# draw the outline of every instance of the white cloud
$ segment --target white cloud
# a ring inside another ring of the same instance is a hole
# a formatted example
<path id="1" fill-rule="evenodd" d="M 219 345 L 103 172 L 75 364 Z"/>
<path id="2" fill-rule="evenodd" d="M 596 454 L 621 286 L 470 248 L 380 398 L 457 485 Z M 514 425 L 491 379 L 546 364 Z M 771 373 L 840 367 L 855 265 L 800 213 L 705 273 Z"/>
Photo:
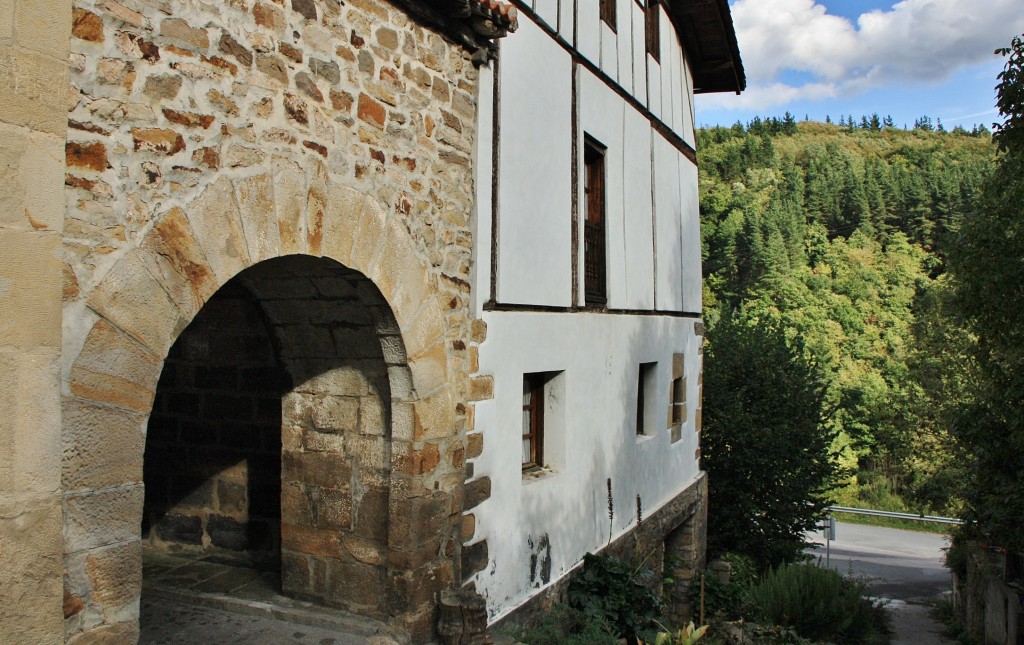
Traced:
<path id="1" fill-rule="evenodd" d="M 731 107 L 766 108 L 797 99 L 849 96 L 882 86 L 943 82 L 959 69 L 993 60 L 993 51 L 1024 30 L 1024 7 L 1019 0 L 904 0 L 895 4 L 888 10 L 874 10 L 860 15 L 856 25 L 846 18 L 829 14 L 826 7 L 811 0 L 737 0 L 731 8 L 750 88 L 739 104 L 734 96 L 727 104 Z M 787 86 L 777 80 L 786 70 L 809 74 L 814 80 L 799 86 Z M 702 103 L 713 105 L 718 99 Z"/>

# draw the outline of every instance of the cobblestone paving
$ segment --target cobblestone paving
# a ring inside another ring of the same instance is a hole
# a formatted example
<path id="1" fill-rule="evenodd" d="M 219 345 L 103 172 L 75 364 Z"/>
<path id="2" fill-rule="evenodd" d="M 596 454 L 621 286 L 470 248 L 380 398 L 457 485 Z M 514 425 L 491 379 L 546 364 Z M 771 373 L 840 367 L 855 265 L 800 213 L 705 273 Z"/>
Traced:
<path id="1" fill-rule="evenodd" d="M 287 622 L 265 614 L 257 615 L 247 615 L 209 607 L 191 605 L 166 598 L 148 598 L 144 593 L 141 610 L 141 628 L 140 645 L 226 644 L 253 645 L 297 644 L 310 645 L 361 645 L 369 642 L 365 635 L 342 634 L 330 629 Z M 395 641 L 379 639 L 378 644 L 391 643 Z"/>
<path id="2" fill-rule="evenodd" d="M 289 644 L 316 645 L 398 645 L 383 623 L 324 607 L 288 598 L 278 593 L 276 575 L 212 558 L 196 560 L 145 549 L 143 557 L 144 580 L 140 617 L 140 645 L 266 645 Z"/>

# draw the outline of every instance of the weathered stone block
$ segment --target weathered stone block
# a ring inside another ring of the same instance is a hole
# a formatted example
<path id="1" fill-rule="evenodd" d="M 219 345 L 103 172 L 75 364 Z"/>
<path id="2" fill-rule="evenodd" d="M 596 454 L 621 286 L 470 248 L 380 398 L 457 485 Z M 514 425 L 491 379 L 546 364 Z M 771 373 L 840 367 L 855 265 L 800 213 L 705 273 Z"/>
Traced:
<path id="1" fill-rule="evenodd" d="M 486 569 L 489 562 L 488 548 L 486 539 L 473 544 L 463 546 L 461 553 L 462 555 L 462 569 L 463 581 L 467 580 L 475 574 Z"/>
<path id="2" fill-rule="evenodd" d="M 207 188 L 203 194 L 186 209 L 187 215 L 196 239 L 203 249 L 206 258 L 221 284 L 222 284 L 251 264 L 248 253 L 231 182 L 226 177 L 222 177 Z"/>
<path id="3" fill-rule="evenodd" d="M 337 530 L 322 529 L 285 523 L 281 524 L 282 535 L 282 548 L 295 553 L 324 558 L 343 558 L 344 552 L 341 543 L 341 537 Z"/>
<path id="4" fill-rule="evenodd" d="M 142 571 L 142 549 L 141 542 L 137 540 L 129 543 L 93 551 L 87 555 L 85 569 L 90 581 L 91 591 L 90 598 L 100 610 L 108 622 L 116 622 L 123 614 L 132 612 L 141 593 Z"/>
<path id="5" fill-rule="evenodd" d="M 73 636 L 66 641 L 68 645 L 123 645 L 127 643 L 137 643 L 140 634 L 138 619 L 100 625 L 86 632 Z"/>
<path id="6" fill-rule="evenodd" d="M 205 50 L 209 48 L 209 39 L 207 30 L 193 27 L 184 20 L 177 18 L 166 18 L 160 24 L 160 35 L 167 38 L 178 41 L 186 45 L 200 49 Z"/>
<path id="7" fill-rule="evenodd" d="M 128 542 L 138 537 L 144 497 L 141 484 L 66 495 L 64 501 L 64 548 L 66 553 L 73 553 L 122 542 Z"/>
<path id="8" fill-rule="evenodd" d="M 101 319 L 94 325 L 87 338 L 83 348 L 71 371 L 71 390 L 77 396 L 148 414 L 151 406 L 162 364 L 160 358 L 106 321 Z"/>
<path id="9" fill-rule="evenodd" d="M 162 540 L 175 543 L 197 545 L 202 544 L 203 531 L 201 518 L 197 515 L 185 515 L 177 513 L 168 513 L 159 519 L 155 526 L 156 535 Z"/>
<path id="10" fill-rule="evenodd" d="M 61 347 L 61 310 L 63 269 L 61 259 L 61 240 L 58 232 L 0 229 L 0 256 L 4 258 L 0 266 L 0 283 L 6 286 L 0 293 L 0 310 L 7 312 L 0 319 L 0 342 L 4 346 L 28 349 L 41 346 Z"/>
<path id="11" fill-rule="evenodd" d="M 61 421 L 59 391 L 59 350 L 53 347 L 28 350 L 0 347 L 0 443 L 4 448 L 0 453 L 0 493 L 26 494 L 33 497 L 50 495 L 59 488 L 60 454 L 55 448 L 60 445 Z"/>
<path id="12" fill-rule="evenodd" d="M 213 545 L 225 549 L 237 551 L 243 551 L 250 547 L 248 536 L 248 525 L 231 518 L 219 515 L 210 515 L 207 519 L 207 532 Z"/>
<path id="13" fill-rule="evenodd" d="M 384 574 L 383 567 L 357 562 L 351 562 L 336 560 L 327 561 L 328 581 L 325 598 L 329 603 L 348 604 L 353 604 L 365 607 L 378 607 L 386 596 L 384 592 Z"/>
<path id="14" fill-rule="evenodd" d="M 35 47 L 46 47 L 46 54 L 12 47 L 0 47 L 0 77 L 7 80 L 0 84 L 0 112 L 8 123 L 65 137 L 67 128 L 67 113 L 62 93 L 53 91 L 55 87 L 66 87 L 68 77 L 67 52 L 59 53 L 62 48 L 58 44 L 56 53 L 52 48 L 55 44 L 69 39 L 64 34 L 63 39 L 34 41 Z M 65 20 L 54 20 L 52 27 L 60 26 L 62 32 L 71 21 L 69 13 Z M 33 2 L 19 2 L 18 6 L 26 5 L 31 6 Z M 27 31 L 27 37 L 32 38 L 32 33 Z M 69 12 L 71 5 L 66 5 Z"/>
<path id="15" fill-rule="evenodd" d="M 414 421 L 414 431 L 413 440 L 418 441 L 445 438 L 454 435 L 456 431 L 454 420 L 454 404 L 451 393 L 446 387 L 430 396 L 413 403 Z M 421 385 L 418 379 L 417 386 Z M 414 379 L 416 374 L 414 369 Z"/>
<path id="16" fill-rule="evenodd" d="M 464 508 L 469 509 L 473 508 L 489 498 L 491 494 L 491 478 L 484 476 L 466 484 L 464 490 Z"/>
<path id="17" fill-rule="evenodd" d="M 64 454 L 62 462 L 62 484 L 66 491 L 142 482 L 142 456 L 145 445 L 145 432 L 146 414 L 127 411 L 74 399 L 66 399 L 63 404 L 64 432 Z"/>
<path id="18" fill-rule="evenodd" d="M 122 258 L 107 274 L 103 281 L 92 291 L 88 301 L 89 306 L 127 333 L 143 343 L 157 355 L 164 355 L 175 337 L 175 331 L 183 326 L 178 309 L 158 283 L 146 269 L 144 263 L 136 251 Z"/>
<path id="19" fill-rule="evenodd" d="M 0 631 L 9 642 L 28 643 L 50 643 L 63 641 L 62 599 L 61 508 L 59 500 L 53 495 L 48 497 L 26 498 L 16 501 L 0 501 L 0 551 L 3 555 L 3 583 L 0 587 Z"/>
<path id="20" fill-rule="evenodd" d="M 352 468 L 350 457 L 338 454 L 319 452 L 301 453 L 287 452 L 282 454 L 282 483 L 299 482 L 307 485 L 338 489 L 344 489 L 351 480 Z"/>

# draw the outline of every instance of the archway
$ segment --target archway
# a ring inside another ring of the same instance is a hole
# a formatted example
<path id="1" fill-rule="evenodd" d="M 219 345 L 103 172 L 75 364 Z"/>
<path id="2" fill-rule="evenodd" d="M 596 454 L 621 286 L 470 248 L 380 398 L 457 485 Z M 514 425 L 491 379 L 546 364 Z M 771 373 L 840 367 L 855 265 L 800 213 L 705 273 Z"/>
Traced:
<path id="1" fill-rule="evenodd" d="M 366 487 L 351 518 L 367 518 L 360 506 L 386 507 L 386 550 L 372 527 L 357 528 L 347 542 L 299 510 L 312 510 L 312 497 L 291 494 L 295 487 L 282 486 L 281 556 L 286 590 L 328 604 L 387 618 L 417 641 L 432 637 L 438 592 L 459 580 L 463 471 L 459 456 L 465 447 L 462 372 L 450 366 L 449 347 L 468 343 L 468 324 L 454 312 L 449 322 L 436 280 L 407 229 L 374 200 L 322 173 L 311 175 L 308 199 L 295 204 L 293 192 L 270 191 L 257 209 L 240 207 L 250 185 L 275 186 L 271 177 L 215 181 L 184 210 L 175 207 L 161 214 L 136 248 L 119 257 L 96 284 L 83 286 L 66 342 L 81 347 L 67 367 L 64 420 L 64 518 L 66 633 L 132 633 L 137 627 L 142 565 L 143 457 L 148 419 L 163 366 L 171 346 L 216 293 L 235 278 L 261 310 L 289 389 L 283 390 L 281 428 L 311 423 L 313 408 L 332 396 L 346 358 L 366 360 L 341 344 L 371 334 L 363 318 L 345 335 L 330 333 L 332 323 L 310 317 L 296 322 L 288 316 L 297 311 L 369 316 L 378 366 L 383 362 L 390 416 L 387 440 L 356 436 L 362 450 L 384 467 L 359 470 L 379 478 Z M 374 599 L 329 589 L 321 572 L 328 562 L 350 577 L 384 581 L 359 588 L 382 590 Z M 332 458 L 327 451 L 298 450 L 283 469 Z M 281 434 L 284 454 L 298 433 Z M 308 231 L 318 234 L 286 238 L 285 232 Z M 260 232 L 251 244 L 241 231 Z M 291 509 L 306 521 L 288 522 Z M 298 225 L 278 217 L 300 218 Z"/>
<path id="2" fill-rule="evenodd" d="M 210 299 L 170 349 L 157 390 L 146 443 L 144 474 L 146 490 L 142 537 L 151 548 L 280 570 L 280 589 L 288 594 L 380 618 L 388 617 L 391 580 L 388 556 L 393 422 L 392 408 L 408 404 L 410 379 L 402 339 L 389 306 L 378 289 L 362 274 L 332 261 L 308 256 L 292 256 L 259 263 L 230 280 Z M 398 435 L 411 434 L 411 428 L 398 428 Z"/>

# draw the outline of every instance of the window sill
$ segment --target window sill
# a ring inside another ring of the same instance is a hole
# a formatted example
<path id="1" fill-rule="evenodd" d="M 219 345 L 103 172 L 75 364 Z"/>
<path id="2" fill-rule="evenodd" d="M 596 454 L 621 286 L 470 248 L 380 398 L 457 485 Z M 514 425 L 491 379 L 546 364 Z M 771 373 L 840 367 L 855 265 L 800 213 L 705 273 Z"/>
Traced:
<path id="1" fill-rule="evenodd" d="M 654 439 L 656 435 L 652 433 L 650 434 L 645 432 L 645 433 L 636 435 L 636 444 L 638 445 L 646 443 Z"/>
<path id="2" fill-rule="evenodd" d="M 522 480 L 523 484 L 530 483 L 544 479 L 557 473 L 548 467 L 533 467 L 526 470 L 522 471 Z"/>

